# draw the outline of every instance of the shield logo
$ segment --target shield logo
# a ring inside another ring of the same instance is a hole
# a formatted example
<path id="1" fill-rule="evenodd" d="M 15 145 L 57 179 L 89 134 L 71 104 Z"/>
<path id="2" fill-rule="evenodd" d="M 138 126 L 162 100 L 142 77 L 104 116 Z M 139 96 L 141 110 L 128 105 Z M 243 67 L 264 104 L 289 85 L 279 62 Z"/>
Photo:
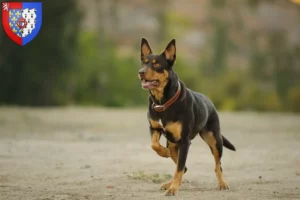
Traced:
<path id="1" fill-rule="evenodd" d="M 11 40 L 12 40 L 20 46 L 24 46 L 35 38 L 39 32 L 42 24 L 42 2 L 2 2 L 2 23 L 4 30 Z"/>

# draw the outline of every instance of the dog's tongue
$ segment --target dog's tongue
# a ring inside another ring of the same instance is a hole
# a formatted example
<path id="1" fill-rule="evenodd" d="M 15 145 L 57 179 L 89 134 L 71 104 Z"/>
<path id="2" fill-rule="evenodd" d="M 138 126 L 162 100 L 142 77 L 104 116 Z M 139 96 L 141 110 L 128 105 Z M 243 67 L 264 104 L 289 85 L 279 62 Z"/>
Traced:
<path id="1" fill-rule="evenodd" d="M 142 87 L 148 89 L 150 89 L 154 87 L 155 85 L 155 81 L 144 81 L 146 80 L 142 81 Z"/>
<path id="2" fill-rule="evenodd" d="M 142 86 L 145 87 L 149 87 L 151 84 L 151 82 L 149 81 L 142 81 Z"/>

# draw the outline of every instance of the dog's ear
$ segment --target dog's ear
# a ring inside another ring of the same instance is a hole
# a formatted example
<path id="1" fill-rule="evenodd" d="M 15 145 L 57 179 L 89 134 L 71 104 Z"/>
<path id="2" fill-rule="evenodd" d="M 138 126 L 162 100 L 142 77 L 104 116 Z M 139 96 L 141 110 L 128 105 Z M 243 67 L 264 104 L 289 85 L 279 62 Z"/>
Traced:
<path id="1" fill-rule="evenodd" d="M 176 42 L 174 38 L 173 40 L 171 40 L 162 54 L 164 55 L 168 62 L 169 61 L 172 65 L 176 59 Z"/>
<path id="2" fill-rule="evenodd" d="M 152 54 L 152 51 L 147 40 L 144 38 L 142 38 L 141 43 L 141 60 L 142 60 L 150 54 Z"/>

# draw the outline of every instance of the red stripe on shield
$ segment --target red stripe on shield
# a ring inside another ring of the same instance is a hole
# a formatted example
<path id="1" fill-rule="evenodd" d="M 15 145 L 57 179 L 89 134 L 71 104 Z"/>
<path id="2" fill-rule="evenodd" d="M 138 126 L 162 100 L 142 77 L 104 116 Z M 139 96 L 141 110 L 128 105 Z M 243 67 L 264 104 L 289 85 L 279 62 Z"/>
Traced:
<path id="1" fill-rule="evenodd" d="M 3 2 L 2 5 L 2 24 L 5 31 L 8 36 L 16 43 L 21 46 L 22 46 L 22 38 L 17 36 L 11 29 L 9 25 L 9 9 L 17 9 L 22 9 L 22 2 Z M 4 9 L 7 8 L 9 8 L 8 9 Z"/>

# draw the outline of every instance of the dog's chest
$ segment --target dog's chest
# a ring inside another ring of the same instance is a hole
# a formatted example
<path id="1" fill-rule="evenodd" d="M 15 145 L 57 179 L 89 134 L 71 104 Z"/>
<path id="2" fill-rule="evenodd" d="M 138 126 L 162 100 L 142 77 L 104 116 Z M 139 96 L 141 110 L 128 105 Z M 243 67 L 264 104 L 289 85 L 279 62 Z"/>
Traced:
<path id="1" fill-rule="evenodd" d="M 158 121 L 157 121 L 160 127 L 163 131 L 163 133 L 165 136 L 167 131 L 168 131 L 166 127 L 166 122 L 162 121 L 162 119 L 158 119 Z"/>
<path id="2" fill-rule="evenodd" d="M 174 143 L 178 142 L 179 141 L 181 137 L 182 123 L 179 121 L 165 121 L 164 119 L 158 118 L 154 120 L 150 118 L 149 121 L 152 128 L 156 129 L 160 129 L 160 131 L 167 139 L 168 140 Z"/>
<path id="3" fill-rule="evenodd" d="M 166 129 L 165 128 L 163 124 L 161 118 L 160 120 L 159 118 L 158 123 L 161 127 L 162 129 Z"/>
<path id="4" fill-rule="evenodd" d="M 163 135 L 167 138 L 168 138 L 167 131 L 161 119 L 160 120 L 159 118 L 158 123 L 163 131 L 162 132 Z"/>
<path id="5" fill-rule="evenodd" d="M 162 130 L 162 134 L 163 134 L 165 138 L 171 142 L 176 143 L 180 138 L 180 134 L 176 129 L 176 127 L 174 130 L 174 125 L 172 125 L 176 123 L 167 123 L 161 120 L 162 119 L 157 119 L 159 120 L 157 121 L 159 125 Z"/>

